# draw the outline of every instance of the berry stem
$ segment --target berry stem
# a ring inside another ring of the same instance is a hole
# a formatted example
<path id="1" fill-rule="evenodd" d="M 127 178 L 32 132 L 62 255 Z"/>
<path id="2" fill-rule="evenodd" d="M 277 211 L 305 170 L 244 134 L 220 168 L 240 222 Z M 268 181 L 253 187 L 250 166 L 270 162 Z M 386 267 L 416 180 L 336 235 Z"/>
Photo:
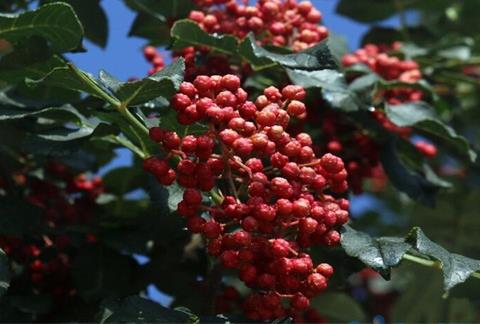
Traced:
<path id="1" fill-rule="evenodd" d="M 212 199 L 216 205 L 220 205 L 222 204 L 224 199 L 222 195 L 214 190 L 212 190 L 209 192 Z"/>
<path id="2" fill-rule="evenodd" d="M 149 132 L 147 128 L 129 111 L 125 103 L 123 103 L 100 87 L 97 83 L 80 70 L 72 63 L 67 63 L 68 68 L 75 74 L 80 81 L 84 84 L 98 97 L 104 100 L 114 107 L 135 129 L 140 132 L 148 136 Z"/>
<path id="3" fill-rule="evenodd" d="M 78 79 L 92 90 L 93 90 L 97 97 L 101 98 L 115 107 L 120 106 L 121 102 L 117 99 L 112 96 L 104 90 L 95 82 L 89 77 L 75 66 L 75 65 L 71 63 L 67 63 L 68 68 L 76 75 Z"/>
<path id="4" fill-rule="evenodd" d="M 407 253 L 403 255 L 403 259 L 419 264 L 425 266 L 432 267 L 438 269 L 442 269 L 442 264 L 438 261 L 429 260 L 421 257 L 415 256 Z M 480 279 L 480 272 L 474 272 L 470 275 L 475 278 Z"/>
<path id="5" fill-rule="evenodd" d="M 229 163 L 229 157 L 228 159 L 229 154 L 228 149 L 223 143 L 221 145 L 223 153 L 225 164 L 225 177 L 226 177 L 232 192 L 230 193 L 237 199 L 235 200 L 239 201 L 239 199 L 236 187 L 234 182 L 233 179 L 231 167 Z"/>
<path id="6" fill-rule="evenodd" d="M 143 150 L 138 147 L 133 143 L 125 137 L 111 135 L 110 137 L 112 141 L 125 147 L 129 149 L 141 159 L 145 159 L 147 157 L 147 153 L 146 155 Z"/>
<path id="7" fill-rule="evenodd" d="M 115 106 L 115 107 L 125 119 L 126 119 L 138 130 L 148 137 L 149 133 L 149 131 L 144 124 L 143 124 L 129 111 L 127 107 L 122 104 L 118 105 L 120 106 Z"/>

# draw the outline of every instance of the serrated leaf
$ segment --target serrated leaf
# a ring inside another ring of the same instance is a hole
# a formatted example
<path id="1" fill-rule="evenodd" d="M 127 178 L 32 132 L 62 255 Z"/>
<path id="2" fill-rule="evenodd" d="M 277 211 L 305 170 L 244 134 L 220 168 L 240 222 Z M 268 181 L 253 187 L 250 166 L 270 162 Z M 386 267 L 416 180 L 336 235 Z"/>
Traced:
<path id="1" fill-rule="evenodd" d="M 419 227 L 414 227 L 405 238 L 389 237 L 372 238 L 368 234 L 357 231 L 348 226 L 344 226 L 341 237 L 341 244 L 347 254 L 359 259 L 368 266 L 384 274 L 388 275 L 392 267 L 398 266 L 408 251 L 424 257 L 439 261 L 439 267 L 443 273 L 443 285 L 446 292 L 455 286 L 466 281 L 473 273 L 480 270 L 480 260 L 472 259 L 455 253 L 451 253 L 444 248 L 430 240 Z"/>
<path id="2" fill-rule="evenodd" d="M 444 282 L 444 289 L 447 291 L 458 284 L 465 281 L 476 271 L 480 270 L 480 260 L 477 260 L 453 253 L 451 253 L 439 245 L 430 240 L 419 227 L 414 227 L 405 240 L 413 246 L 415 250 L 424 255 L 430 256 L 440 262 L 443 274 Z"/>
<path id="3" fill-rule="evenodd" d="M 415 127 L 428 133 L 450 144 L 460 153 L 468 157 L 471 162 L 476 162 L 477 153 L 473 150 L 471 148 L 467 140 L 463 137 L 457 134 L 454 129 L 446 125 L 436 117 L 435 110 L 427 104 L 423 102 L 414 102 L 398 105 L 385 105 L 385 111 L 387 116 L 395 125 L 403 127 Z"/>
<path id="4" fill-rule="evenodd" d="M 358 258 L 365 264 L 380 272 L 388 279 L 390 275 L 390 268 L 396 266 L 401 260 L 404 254 L 411 248 L 410 244 L 404 242 L 404 239 L 395 237 L 383 237 L 375 239 L 363 232 L 357 231 L 349 226 L 344 226 L 342 234 L 341 244 L 346 253 L 351 256 Z"/>
<path id="5" fill-rule="evenodd" d="M 278 54 L 270 51 L 258 45 L 253 35 L 251 34 L 240 43 L 238 51 L 243 58 L 252 65 L 255 70 L 259 70 L 278 65 L 291 69 L 310 70 L 335 69 L 337 65 L 333 56 L 328 48 L 327 41 L 323 41 L 316 45 L 301 52 L 290 54 Z"/>
<path id="6" fill-rule="evenodd" d="M 17 14 L 0 14 L 0 37 L 15 43 L 26 39 L 34 35 L 41 36 L 49 41 L 51 48 L 56 52 L 64 52 L 74 50 L 80 46 L 83 35 L 83 28 L 77 16 L 71 6 L 65 3 L 59 2 L 45 5 L 35 10 Z"/>
<path id="7" fill-rule="evenodd" d="M 166 308 L 150 300 L 142 298 L 138 296 L 131 296 L 124 299 L 108 300 L 103 303 L 99 316 L 99 323 L 117 323 L 121 322 L 140 323 L 189 323 L 193 322 L 190 315 L 184 312 Z"/>
<path id="8" fill-rule="evenodd" d="M 237 39 L 230 35 L 222 35 L 218 36 L 209 34 L 200 28 L 197 23 L 187 19 L 176 21 L 171 30 L 171 36 L 183 44 L 198 46 L 205 46 L 217 52 L 228 55 L 235 55 L 237 52 Z"/>
<path id="9" fill-rule="evenodd" d="M 7 256 L 4 251 L 0 248 L 0 297 L 6 293 L 10 285 L 10 264 Z"/>
<path id="10" fill-rule="evenodd" d="M 347 112 L 356 111 L 362 109 L 362 105 L 355 93 L 349 89 L 347 84 L 343 75 L 337 71 L 326 69 L 327 70 L 311 71 L 297 70 L 287 69 L 288 75 L 292 82 L 305 88 L 321 88 L 324 99 L 333 107 Z"/>

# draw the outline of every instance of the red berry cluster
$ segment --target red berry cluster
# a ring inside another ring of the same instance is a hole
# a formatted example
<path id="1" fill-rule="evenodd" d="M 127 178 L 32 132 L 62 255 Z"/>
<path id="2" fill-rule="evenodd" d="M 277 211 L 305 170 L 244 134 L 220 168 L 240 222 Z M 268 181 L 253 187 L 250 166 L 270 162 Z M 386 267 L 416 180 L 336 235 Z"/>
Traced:
<path id="1" fill-rule="evenodd" d="M 252 31 L 263 44 L 272 44 L 278 46 L 288 46 L 294 51 L 301 51 L 318 43 L 328 36 L 328 31 L 326 27 L 319 25 L 322 18 L 321 12 L 314 8 L 310 1 L 282 0 L 259 0 L 253 7 L 246 4 L 239 4 L 236 0 L 220 1 L 196 0 L 197 4 L 201 6 L 201 10 L 193 10 L 188 17 L 199 24 L 201 28 L 210 33 L 231 34 L 242 39 Z"/>
<path id="2" fill-rule="evenodd" d="M 365 182 L 368 178 L 372 191 L 380 191 L 384 189 L 387 180 L 386 175 L 381 165 L 379 157 L 379 151 L 380 147 L 379 143 L 353 121 L 347 118 L 342 114 L 333 110 L 325 109 L 317 109 L 323 103 L 318 103 L 307 106 L 307 120 L 296 124 L 288 129 L 292 132 L 300 132 L 312 126 L 321 131 L 318 137 L 315 138 L 314 148 L 315 152 L 322 153 L 329 153 L 337 155 L 344 161 L 348 176 L 349 189 L 356 194 L 362 193 Z"/>
<path id="3" fill-rule="evenodd" d="M 344 193 L 348 189 L 347 174 L 342 159 L 330 154 L 317 158 L 312 148 L 312 139 L 307 133 L 301 133 L 294 137 L 285 131 L 292 117 L 306 118 L 306 108 L 302 101 L 306 94 L 303 88 L 291 85 L 278 89 L 270 86 L 254 101 L 249 101 L 247 93 L 240 87 L 240 79 L 233 75 L 219 76 L 198 76 L 193 83 L 184 82 L 170 104 L 177 112 L 178 122 L 187 125 L 202 121 L 209 126 L 209 131 L 201 135 L 187 135 L 182 138 L 177 133 L 156 127 L 150 129 L 150 137 L 161 145 L 167 158 L 150 157 L 144 161 L 144 169 L 153 174 L 161 184 L 170 185 L 175 181 L 186 189 L 177 210 L 178 214 L 187 218 L 187 226 L 190 231 L 203 234 L 208 241 L 208 253 L 219 258 L 224 268 L 239 269 L 239 278 L 254 291 L 244 303 L 245 314 L 255 320 L 268 320 L 307 309 L 311 298 L 327 287 L 327 279 L 333 274 L 333 268 L 327 264 L 315 265 L 305 249 L 314 244 L 335 245 L 341 240 L 337 228 L 349 220 L 347 199 L 336 199 L 325 192 Z M 216 193 L 215 205 L 206 199 L 212 190 Z M 288 305 L 283 301 L 289 299 Z"/>
<path id="4" fill-rule="evenodd" d="M 388 52 L 392 50 L 398 50 L 402 43 L 395 43 L 391 46 L 380 46 L 372 44 L 368 44 L 351 54 L 345 55 L 342 59 L 342 63 L 345 67 L 349 67 L 355 64 L 364 64 L 374 72 L 386 80 L 390 81 L 394 80 L 406 83 L 414 83 L 420 80 L 422 76 L 417 63 L 411 60 L 402 60 L 396 57 L 388 55 Z M 420 101 L 424 95 L 421 90 L 401 86 L 387 90 L 378 95 L 386 102 L 393 105 L 415 101 Z M 387 130 L 405 137 L 411 135 L 412 130 L 407 127 L 400 127 L 390 122 L 382 111 L 376 109 L 374 116 Z"/>
<path id="5" fill-rule="evenodd" d="M 152 68 L 147 73 L 151 75 L 163 69 L 165 65 L 164 59 L 160 53 L 155 47 L 151 46 L 146 46 L 143 51 L 145 59 L 151 64 L 152 64 Z"/>
<path id="6" fill-rule="evenodd" d="M 422 77 L 419 66 L 415 61 L 409 60 L 402 60 L 387 53 L 393 50 L 399 50 L 403 44 L 397 42 L 390 46 L 369 44 L 351 54 L 345 55 L 342 59 L 342 64 L 347 67 L 357 64 L 364 64 L 384 79 L 390 81 L 394 80 L 408 84 L 418 82 Z M 413 102 L 422 100 L 423 94 L 421 90 L 410 88 L 407 86 L 401 86 L 387 90 L 377 95 L 386 102 L 393 105 L 409 102 Z M 406 138 L 410 136 L 413 130 L 408 127 L 400 127 L 392 123 L 387 117 L 383 111 L 377 109 L 372 114 L 382 126 L 389 131 Z M 430 158 L 436 156 L 436 146 L 422 141 L 414 144 L 421 153 Z"/>
<path id="7" fill-rule="evenodd" d="M 344 161 L 349 176 L 348 181 L 350 189 L 357 194 L 362 193 L 365 180 L 368 179 L 372 182 L 372 190 L 381 189 L 386 180 L 386 176 L 382 169 L 379 157 L 379 144 L 359 127 L 350 121 L 342 117 L 339 113 L 332 111 L 326 111 L 322 114 L 309 114 L 309 123 L 315 125 L 321 125 L 322 135 L 319 145 L 320 151 L 333 153 L 341 157 Z"/>
<path id="8" fill-rule="evenodd" d="M 313 125 L 321 125 L 322 135 L 317 150 L 321 152 L 328 152 L 338 155 L 344 160 L 349 176 L 348 181 L 350 187 L 354 193 L 362 193 L 365 179 L 369 179 L 373 190 L 382 190 L 386 183 L 386 176 L 379 159 L 380 144 L 353 121 L 347 119 L 332 111 L 322 111 L 309 109 L 308 124 Z M 412 61 L 403 61 L 386 53 L 392 50 L 398 50 L 400 45 L 396 43 L 390 46 L 367 45 L 351 54 L 344 55 L 342 62 L 345 67 L 349 67 L 355 64 L 363 64 L 386 80 L 397 80 L 406 83 L 417 82 L 421 77 L 418 65 Z M 377 97 L 391 104 L 398 104 L 402 102 L 417 101 L 422 99 L 422 91 L 406 87 L 400 87 L 379 93 Z M 378 109 L 373 112 L 373 116 L 389 131 L 405 138 L 409 137 L 413 130 L 410 128 L 397 126 L 388 119 L 383 111 Z M 436 149 L 434 145 L 421 141 L 414 145 L 427 157 L 432 157 L 436 155 Z M 304 127 L 301 123 L 298 127 Z"/>
<path id="9" fill-rule="evenodd" d="M 103 191 L 103 185 L 101 179 L 97 178 L 90 180 L 83 175 L 75 176 L 63 165 L 59 163 L 53 162 L 44 170 L 48 179 L 29 178 L 24 172 L 22 177 L 16 176 L 16 179 L 23 179 L 16 184 L 23 188 L 27 195 L 26 200 L 43 211 L 43 223 L 49 228 L 57 228 L 63 225 L 69 225 L 85 223 L 92 217 L 96 199 Z M 35 237 L 26 238 L 13 236 L 0 236 L 0 246 L 10 258 L 23 267 L 24 271 L 16 280 L 25 280 L 29 281 L 34 293 L 50 294 L 57 303 L 63 303 L 76 294 L 71 281 L 71 259 L 75 249 L 67 235 L 54 235 L 49 233 Z M 86 234 L 85 243 L 92 243 L 96 241 L 96 237 L 92 234 Z M 11 286 L 17 286 L 16 281 Z"/>

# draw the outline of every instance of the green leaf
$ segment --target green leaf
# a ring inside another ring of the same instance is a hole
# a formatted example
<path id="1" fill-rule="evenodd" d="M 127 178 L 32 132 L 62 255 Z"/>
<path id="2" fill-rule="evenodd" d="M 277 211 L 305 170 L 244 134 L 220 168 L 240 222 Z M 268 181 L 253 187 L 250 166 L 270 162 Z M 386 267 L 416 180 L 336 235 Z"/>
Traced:
<path id="1" fill-rule="evenodd" d="M 101 0 L 63 0 L 61 1 L 66 2 L 73 7 L 81 22 L 85 30 L 85 37 L 100 47 L 105 48 L 107 44 L 109 29 L 107 16 L 104 10 L 100 4 Z"/>
<path id="2" fill-rule="evenodd" d="M 0 14 L 0 37 L 8 40 L 14 43 L 27 39 L 34 35 L 41 36 L 49 41 L 51 48 L 56 52 L 64 52 L 74 50 L 80 47 L 83 35 L 83 28 L 77 16 L 71 6 L 65 3 L 59 2 L 45 5 L 35 10 L 17 14 Z"/>
<path id="3" fill-rule="evenodd" d="M 395 237 L 387 237 L 373 238 L 366 233 L 355 230 L 349 226 L 344 226 L 342 236 L 341 244 L 346 253 L 351 256 L 359 259 L 364 263 L 381 273 L 384 277 L 389 278 L 390 274 L 390 268 L 396 266 L 401 260 L 404 254 L 411 248 L 410 244 L 404 242 L 404 239 Z"/>
<path id="4" fill-rule="evenodd" d="M 356 321 L 365 322 L 367 321 L 367 317 L 359 304 L 351 297 L 344 293 L 338 293 L 328 292 L 320 295 L 311 301 L 311 307 L 319 311 L 321 315 L 330 321 L 335 322 L 349 322 Z"/>
<path id="5" fill-rule="evenodd" d="M 420 253 L 431 257 L 439 261 L 443 272 L 444 288 L 447 291 L 458 284 L 465 281 L 476 271 L 480 270 L 480 260 L 472 259 L 455 253 L 451 253 L 439 245 L 430 240 L 423 232 L 420 228 L 416 227 L 408 234 L 406 241 L 412 245 L 414 249 Z"/>
<path id="6" fill-rule="evenodd" d="M 168 45 L 170 41 L 170 28 L 166 22 L 159 19 L 149 14 L 143 12 L 137 15 L 133 23 L 129 32 L 129 36 L 135 36 L 145 38 L 149 40 L 151 44 L 160 45 Z"/>
<path id="7" fill-rule="evenodd" d="M 113 90 L 116 96 L 121 102 L 126 107 L 139 105 L 160 97 L 168 99 L 173 95 L 180 85 L 183 80 L 183 77 L 185 66 L 183 59 L 179 59 L 174 62 L 160 71 L 144 79 L 123 83 L 122 84 L 104 71 L 100 71 L 100 79 L 105 86 L 107 86 Z"/>
<path id="8" fill-rule="evenodd" d="M 82 93 L 86 93 L 99 98 L 104 99 L 103 93 L 106 93 L 92 75 L 79 70 L 71 64 L 65 64 L 65 62 L 57 61 L 59 64 L 49 71 L 41 74 L 37 72 L 35 76 L 30 76 L 26 79 L 26 83 L 28 86 L 35 87 L 42 84 L 73 90 Z M 45 68 L 44 70 L 41 72 L 45 72 Z"/>
<path id="9" fill-rule="evenodd" d="M 307 49 L 298 53 L 288 54 L 278 54 L 270 51 L 258 45 L 253 35 L 251 34 L 240 43 L 238 51 L 243 58 L 252 65 L 255 70 L 260 70 L 278 65 L 291 69 L 310 70 L 335 69 L 337 65 L 333 56 L 328 48 L 327 41 L 323 41 L 313 47 Z"/>
<path id="10" fill-rule="evenodd" d="M 0 248 L 0 297 L 6 293 L 10 285 L 10 264 L 7 256 L 4 251 Z"/>
<path id="11" fill-rule="evenodd" d="M 349 89 L 347 84 L 343 75 L 337 71 L 326 69 L 327 70 L 311 71 L 297 70 L 287 69 L 287 72 L 292 82 L 305 88 L 321 88 L 324 99 L 333 107 L 347 112 L 356 111 L 362 109 L 362 105 L 355 93 Z"/>
<path id="12" fill-rule="evenodd" d="M 396 142 L 394 139 L 390 139 L 384 144 L 380 153 L 380 159 L 387 175 L 392 184 L 399 190 L 406 193 L 411 199 L 421 202 L 429 206 L 433 206 L 435 202 L 435 196 L 441 186 L 436 185 L 430 182 L 416 171 L 408 169 L 404 163 L 400 159 L 396 150 Z"/>
<path id="13" fill-rule="evenodd" d="M 53 115 L 50 113 L 60 113 L 69 115 L 73 121 L 80 122 L 84 120 L 84 117 L 80 115 L 78 111 L 74 108 L 72 106 L 66 105 L 62 107 L 47 107 L 41 108 L 26 106 L 28 105 L 18 102 L 11 101 L 4 93 L 0 93 L 0 102 L 2 102 L 2 99 L 9 100 L 11 105 L 6 106 L 0 105 L 0 121 L 9 120 L 21 119 L 27 117 L 46 115 Z"/>
<path id="14" fill-rule="evenodd" d="M 228 55 L 236 55 L 237 51 L 237 39 L 230 35 L 223 35 L 217 36 L 209 34 L 200 28 L 197 23 L 187 19 L 176 21 L 171 30 L 171 36 L 176 39 L 176 42 L 180 42 L 182 44 L 198 46 L 206 46 L 217 52 Z"/>
<path id="15" fill-rule="evenodd" d="M 396 105 L 385 105 L 385 111 L 387 116 L 395 125 L 403 127 L 415 127 L 449 144 L 460 153 L 468 157 L 471 162 L 476 162 L 477 153 L 473 150 L 471 148 L 467 140 L 463 137 L 457 134 L 454 129 L 446 125 L 436 117 L 435 110 L 427 104 L 422 102 L 411 103 Z"/>
<path id="16" fill-rule="evenodd" d="M 125 322 L 132 323 L 192 323 L 197 321 L 197 318 L 182 311 L 179 311 L 166 308 L 150 300 L 145 299 L 138 296 L 131 296 L 124 299 L 108 300 L 103 303 L 99 316 L 98 315 L 100 324 L 107 323 L 121 323 Z"/>
<path id="17" fill-rule="evenodd" d="M 22 144 L 22 149 L 28 152 L 39 156 L 56 157 L 69 156 L 77 151 L 90 140 L 98 139 L 106 141 L 105 137 L 111 135 L 115 135 L 119 132 L 117 127 L 113 125 L 108 125 L 104 123 L 100 123 L 96 125 L 84 126 L 80 128 L 73 129 L 63 128 L 58 128 L 54 129 L 49 132 L 44 132 L 27 136 Z"/>
<path id="18" fill-rule="evenodd" d="M 6 56 L 1 62 L 5 64 L 0 71 L 0 79 L 12 83 L 17 83 L 22 82 L 26 79 L 40 79 L 44 77 L 53 70 L 57 68 L 65 68 L 66 66 L 65 62 L 58 56 L 54 56 L 45 60 L 38 60 L 30 61 L 30 56 L 35 54 L 35 50 L 39 48 L 27 49 L 33 53 L 27 53 L 25 59 L 21 56 L 24 54 L 15 52 Z M 12 57 L 14 60 L 6 62 L 7 57 Z"/>
<path id="19" fill-rule="evenodd" d="M 177 210 L 177 206 L 179 202 L 183 200 L 183 194 L 185 189 L 180 186 L 176 183 L 172 185 L 167 187 L 168 193 L 168 206 L 169 208 L 172 212 Z"/>
<path id="20" fill-rule="evenodd" d="M 327 41 L 328 48 L 330 49 L 332 56 L 337 60 L 335 61 L 340 62 L 342 57 L 346 54 L 350 52 L 349 46 L 346 38 L 336 33 L 334 33 L 330 32 Z"/>
<path id="21" fill-rule="evenodd" d="M 398 266 L 401 261 L 407 252 L 414 253 L 425 258 L 439 261 L 438 267 L 443 271 L 443 286 L 446 293 L 455 286 L 466 281 L 472 274 L 480 269 L 480 260 L 472 259 L 455 253 L 451 253 L 444 248 L 430 240 L 419 227 L 414 227 L 405 238 L 383 237 L 374 239 L 365 233 L 357 231 L 348 226 L 344 226 L 341 237 L 341 244 L 347 254 L 359 259 L 368 266 L 384 274 L 387 278 L 392 267 Z"/>
<path id="22" fill-rule="evenodd" d="M 53 120 L 70 122 L 66 125 L 62 124 L 53 126 L 47 130 L 38 132 L 35 135 L 43 139 L 51 141 L 71 141 L 91 136 L 95 131 L 98 135 L 102 134 L 107 135 L 115 133 L 115 128 L 103 123 L 94 120 L 90 121 L 83 116 L 73 107 L 69 105 L 61 107 L 40 109 L 37 113 L 29 114 L 30 116 L 35 115 L 42 115 L 47 118 L 51 115 Z M 21 116 L 26 114 L 21 111 L 20 114 L 14 116 L 21 118 Z M 63 116 L 67 116 L 64 120 Z"/>

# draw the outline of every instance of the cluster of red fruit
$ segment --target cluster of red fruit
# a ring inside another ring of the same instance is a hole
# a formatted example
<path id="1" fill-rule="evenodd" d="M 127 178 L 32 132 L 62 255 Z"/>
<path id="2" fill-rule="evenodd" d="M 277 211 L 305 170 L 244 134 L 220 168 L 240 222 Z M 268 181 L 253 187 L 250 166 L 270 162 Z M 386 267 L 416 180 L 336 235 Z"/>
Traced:
<path id="1" fill-rule="evenodd" d="M 165 65 L 164 59 L 160 53 L 155 47 L 151 46 L 148 46 L 144 48 L 144 56 L 147 61 L 152 65 L 152 68 L 147 73 L 151 75 L 163 69 Z"/>
<path id="2" fill-rule="evenodd" d="M 240 4 L 235 0 L 223 1 L 213 1 L 197 0 L 196 3 L 201 6 L 201 10 L 194 10 L 189 14 L 189 18 L 198 23 L 201 28 L 210 33 L 230 34 L 242 39 L 252 32 L 262 44 L 271 44 L 277 46 L 287 46 L 294 51 L 301 51 L 318 43 L 328 36 L 328 31 L 326 27 L 319 25 L 322 18 L 321 12 L 314 8 L 310 1 L 282 0 L 258 0 L 255 5 L 249 6 L 247 0 L 244 4 Z"/>
<path id="3" fill-rule="evenodd" d="M 402 60 L 396 57 L 388 55 L 388 52 L 401 50 L 402 43 L 396 42 L 390 46 L 369 44 L 351 54 L 345 55 L 342 60 L 343 66 L 348 67 L 357 64 L 364 64 L 377 74 L 387 81 L 398 81 L 405 84 L 385 91 L 379 94 L 384 101 L 392 105 L 396 105 L 411 102 L 421 101 L 423 97 L 422 91 L 408 86 L 410 84 L 417 82 L 423 78 L 419 66 L 415 61 L 409 60 Z M 411 128 L 397 126 L 390 121 L 381 110 L 375 110 L 373 114 L 378 121 L 388 130 L 401 136 L 406 137 L 410 136 L 412 132 Z M 415 142 L 415 147 L 423 154 L 427 157 L 435 157 L 437 153 L 436 147 L 428 142 L 420 140 Z"/>
<path id="4" fill-rule="evenodd" d="M 46 177 L 50 179 L 40 179 L 26 176 L 24 172 L 15 177 L 16 184 L 25 190 L 27 201 L 43 211 L 43 222 L 49 229 L 58 228 L 64 225 L 83 224 L 92 218 L 96 199 L 103 191 L 103 185 L 101 179 L 97 178 L 90 180 L 83 175 L 75 176 L 63 165 L 53 161 L 45 170 Z M 35 237 L 27 239 L 15 236 L 0 236 L 0 248 L 4 250 L 11 260 L 24 267 L 24 271 L 18 279 L 30 281 L 34 293 L 50 294 L 57 303 L 63 303 L 76 294 L 71 281 L 71 260 L 75 250 L 68 235 L 58 234 L 54 235 L 50 233 L 40 233 Z M 86 243 L 95 243 L 96 237 L 92 234 L 87 234 L 84 239 Z M 15 280 L 11 285 L 17 287 Z"/>
<path id="5" fill-rule="evenodd" d="M 390 46 L 382 46 L 371 44 L 367 44 L 362 48 L 355 51 L 354 53 L 345 55 L 342 59 L 342 63 L 345 67 L 349 67 L 355 64 L 363 64 L 384 79 L 388 81 L 398 81 L 406 84 L 418 82 L 422 77 L 418 64 L 414 61 L 410 60 L 402 60 L 397 57 L 388 55 L 388 52 L 399 49 L 402 45 L 398 42 Z M 406 86 L 399 86 L 392 89 L 386 90 L 378 96 L 391 105 L 395 105 L 408 102 L 413 102 L 422 100 L 423 94 L 421 90 Z M 410 136 L 412 131 L 410 128 L 397 126 L 390 121 L 381 110 L 374 110 L 374 117 L 388 130 L 405 137 Z"/>
<path id="6" fill-rule="evenodd" d="M 325 192 L 340 194 L 347 191 L 347 174 L 342 160 L 330 153 L 318 158 L 313 151 L 311 137 L 303 132 L 294 137 L 286 132 L 291 117 L 306 118 L 306 108 L 302 101 L 307 96 L 303 88 L 289 84 L 281 90 L 270 86 L 254 102 L 247 100 L 247 94 L 240 86 L 240 79 L 233 75 L 219 76 L 198 76 L 193 83 L 183 82 L 171 103 L 176 111 L 179 122 L 186 125 L 201 121 L 210 127 L 204 135 L 188 135 L 181 138 L 177 133 L 156 127 L 150 129 L 150 137 L 162 146 L 167 158 L 150 157 L 144 161 L 144 169 L 153 174 L 161 184 L 169 185 L 175 181 L 185 189 L 183 199 L 178 205 L 178 214 L 187 218 L 187 226 L 190 231 L 203 234 L 208 239 L 208 254 L 219 257 L 224 268 L 239 269 L 239 278 L 254 291 L 244 302 L 245 313 L 252 320 L 266 320 L 305 310 L 309 307 L 309 300 L 327 287 L 327 280 L 333 273 L 333 268 L 327 264 L 314 265 L 312 259 L 304 249 L 314 244 L 335 245 L 341 240 L 337 228 L 349 220 L 348 200 L 335 198 Z M 204 197 L 220 190 L 213 205 Z M 291 300 L 287 308 L 284 299 Z"/>
<path id="7" fill-rule="evenodd" d="M 308 123 L 312 125 L 322 125 L 322 142 L 319 149 L 324 152 L 328 152 L 339 155 L 345 162 L 349 176 L 348 180 L 350 188 L 356 193 L 362 192 L 365 179 L 372 179 L 372 188 L 382 189 L 387 180 L 379 159 L 379 144 L 368 134 L 349 120 L 332 111 L 322 112 L 309 108 Z M 391 46 L 385 46 L 369 44 L 351 54 L 345 55 L 342 60 L 343 67 L 350 67 L 356 64 L 363 64 L 384 79 L 390 81 L 399 81 L 406 84 L 419 81 L 422 77 L 417 63 L 409 60 L 402 60 L 396 57 L 388 55 L 390 51 L 399 49 L 400 43 L 395 43 Z M 384 91 L 376 96 L 391 105 L 421 100 L 423 96 L 422 91 L 403 85 Z M 407 139 L 412 133 L 412 128 L 396 126 L 388 119 L 383 111 L 378 109 L 373 112 L 373 116 L 380 122 L 385 129 Z M 434 157 L 437 153 L 436 146 L 424 141 L 415 141 L 415 147 L 427 157 Z"/>
<path id="8" fill-rule="evenodd" d="M 332 110 L 323 110 L 319 111 L 317 107 L 311 106 L 308 110 L 308 115 L 306 123 L 298 126 L 304 127 L 306 125 L 318 125 L 321 130 L 321 136 L 315 144 L 317 145 L 316 150 L 323 152 L 328 152 L 340 156 L 345 163 L 345 167 L 348 173 L 348 182 L 350 190 L 356 194 L 362 193 L 366 178 L 370 180 L 371 190 L 376 191 L 382 190 L 385 186 L 387 178 L 381 166 L 379 155 L 379 145 L 375 139 L 353 122 L 339 113 Z"/>
<path id="9" fill-rule="evenodd" d="M 287 47 L 297 52 L 313 46 L 328 37 L 328 31 L 326 27 L 319 24 L 322 17 L 320 12 L 308 1 L 297 2 L 296 0 L 260 0 L 254 6 L 249 6 L 247 1 L 243 5 L 234 0 L 211 1 L 207 0 L 195 0 L 200 9 L 191 11 L 188 17 L 209 33 L 230 34 L 242 39 L 250 32 L 254 33 L 257 40 L 262 44 L 271 44 L 277 46 Z M 248 74 L 251 68 L 246 63 L 241 66 L 235 66 L 230 63 L 229 58 L 223 55 L 213 53 L 207 48 L 190 46 L 173 51 L 173 57 L 184 57 L 186 65 L 185 80 L 192 80 L 199 75 L 220 75 L 235 73 L 238 68 L 243 75 Z M 144 49 L 145 58 L 153 65 L 148 74 L 158 72 L 163 66 L 163 60 L 154 47 L 149 46 Z M 197 55 L 202 55 L 202 64 L 196 65 Z"/>

